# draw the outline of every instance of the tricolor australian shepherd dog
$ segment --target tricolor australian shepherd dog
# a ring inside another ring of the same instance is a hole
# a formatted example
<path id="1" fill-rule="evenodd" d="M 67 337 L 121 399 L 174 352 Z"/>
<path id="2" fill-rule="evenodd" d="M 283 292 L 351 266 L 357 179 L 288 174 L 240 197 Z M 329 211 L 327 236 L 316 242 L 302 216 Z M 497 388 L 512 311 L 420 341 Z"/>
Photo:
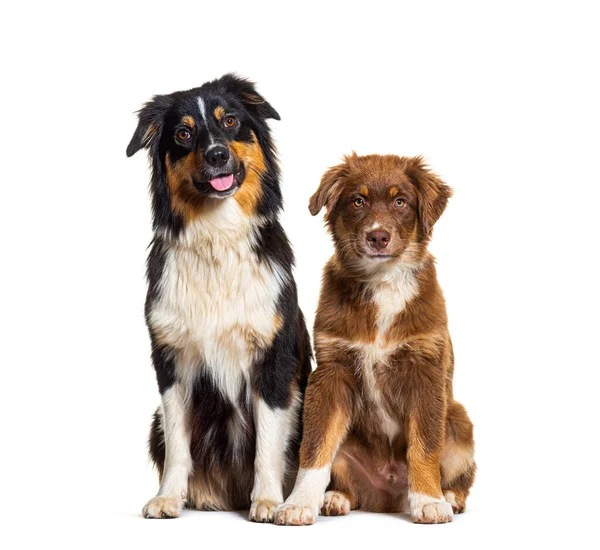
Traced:
<path id="1" fill-rule="evenodd" d="M 299 443 L 302 399 L 310 369 L 311 349 L 292 274 L 293 253 L 277 217 L 282 207 L 277 158 L 266 120 L 280 117 L 249 81 L 228 75 L 195 89 L 155 97 L 139 111 L 139 124 L 127 149 L 128 157 L 147 147 L 152 168 L 151 185 L 154 236 L 148 260 L 148 287 L 146 317 L 162 405 L 155 415 L 149 442 L 151 457 L 159 471 L 160 489 L 142 510 L 147 518 L 178 517 L 183 506 L 206 510 L 250 509 L 250 520 L 262 522 L 272 521 L 275 507 L 283 502 L 285 486 L 295 475 L 293 463 Z"/>
<path id="2" fill-rule="evenodd" d="M 352 509 L 387 512 L 409 511 L 414 523 L 446 523 L 463 510 L 475 473 L 472 425 L 463 406 L 454 400 L 452 383 L 454 360 L 443 295 L 437 281 L 434 260 L 427 248 L 433 226 L 442 213 L 452 191 L 417 158 L 353 155 L 324 174 L 319 188 L 310 201 L 310 211 L 315 216 L 325 205 L 327 225 L 337 249 L 325 269 L 314 331 L 317 368 L 310 376 L 305 400 L 304 427 L 297 483 L 287 502 L 276 511 L 276 524 L 313 524 L 319 511 L 326 515 L 345 515 Z"/>

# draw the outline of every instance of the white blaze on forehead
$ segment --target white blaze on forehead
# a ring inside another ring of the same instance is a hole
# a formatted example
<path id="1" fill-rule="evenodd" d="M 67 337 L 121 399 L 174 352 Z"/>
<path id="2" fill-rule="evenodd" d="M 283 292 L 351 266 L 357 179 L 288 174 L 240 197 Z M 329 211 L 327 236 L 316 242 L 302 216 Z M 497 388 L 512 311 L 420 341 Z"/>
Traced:
<path id="1" fill-rule="evenodd" d="M 201 116 L 206 126 L 207 122 L 206 109 L 205 103 L 202 97 L 198 96 L 197 100 Z"/>
<path id="2" fill-rule="evenodd" d="M 209 138 L 209 144 L 212 145 L 214 144 L 214 139 L 212 134 L 208 128 L 208 120 L 206 112 L 206 106 L 204 100 L 201 96 L 198 96 L 197 100 L 201 117 L 208 132 Z"/>

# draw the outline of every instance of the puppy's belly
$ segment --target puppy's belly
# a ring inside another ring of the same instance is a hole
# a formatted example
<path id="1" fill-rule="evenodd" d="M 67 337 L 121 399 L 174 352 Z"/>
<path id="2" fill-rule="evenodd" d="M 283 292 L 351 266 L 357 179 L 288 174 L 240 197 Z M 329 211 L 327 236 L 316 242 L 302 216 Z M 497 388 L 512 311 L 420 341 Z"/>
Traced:
<path id="1" fill-rule="evenodd" d="M 334 478 L 341 482 L 340 487 L 342 491 L 345 484 L 356 497 L 360 509 L 377 512 L 408 512 L 408 492 L 407 469 L 404 457 L 398 458 L 394 453 L 391 447 L 373 446 L 370 442 L 364 441 L 362 445 L 355 440 L 342 445 L 335 460 L 334 469 Z"/>

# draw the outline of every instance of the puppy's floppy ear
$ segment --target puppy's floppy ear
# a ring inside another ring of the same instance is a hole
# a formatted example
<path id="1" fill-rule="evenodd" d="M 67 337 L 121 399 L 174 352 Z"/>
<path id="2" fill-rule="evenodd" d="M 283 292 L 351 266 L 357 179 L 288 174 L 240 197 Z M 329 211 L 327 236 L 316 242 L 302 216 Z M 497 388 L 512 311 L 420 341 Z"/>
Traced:
<path id="1" fill-rule="evenodd" d="M 330 168 L 323 174 L 319 187 L 309 200 L 309 211 L 314 216 L 318 214 L 324 206 L 327 206 L 327 212 L 331 211 L 339 198 L 341 187 L 341 180 L 346 174 L 348 164 L 344 163 Z"/>
<path id="2" fill-rule="evenodd" d="M 155 140 L 159 139 L 161 134 L 165 116 L 171 105 L 170 96 L 155 96 L 150 102 L 146 103 L 142 109 L 138 113 L 138 125 L 126 150 L 127 157 L 131 157 L 142 148 L 148 148 Z"/>
<path id="3" fill-rule="evenodd" d="M 449 198 L 452 196 L 452 189 L 447 185 L 434 173 L 428 168 L 423 158 L 419 156 L 409 159 L 406 171 L 408 175 L 417 188 L 418 200 L 418 213 L 424 236 L 429 236 L 434 225 L 445 209 Z"/>
<path id="4" fill-rule="evenodd" d="M 228 90 L 236 94 L 245 106 L 259 117 L 265 119 L 271 118 L 276 120 L 280 120 L 280 116 L 274 108 L 256 91 L 255 84 L 247 79 L 239 77 L 234 74 L 226 74 L 221 78 Z"/>

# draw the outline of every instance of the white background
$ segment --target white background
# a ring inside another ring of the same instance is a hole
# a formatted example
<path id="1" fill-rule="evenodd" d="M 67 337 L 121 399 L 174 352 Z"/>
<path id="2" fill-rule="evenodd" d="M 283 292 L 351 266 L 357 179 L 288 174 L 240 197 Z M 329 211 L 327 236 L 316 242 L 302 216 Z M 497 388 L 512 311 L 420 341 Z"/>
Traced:
<path id="1" fill-rule="evenodd" d="M 4 4 L 0 18 L 2 47 L 1 304 L 2 429 L 0 515 L 5 549 L 59 544 L 65 548 L 146 548 L 365 547 L 407 548 L 411 545 L 475 548 L 595 542 L 588 528 L 598 522 L 598 280 L 599 131 L 598 20 L 591 2 L 315 2 L 214 1 L 185 3 L 27 2 Z M 431 243 L 447 300 L 456 357 L 455 392 L 474 420 L 479 471 L 466 514 L 443 526 L 417 526 L 400 516 L 353 513 L 348 518 L 321 518 L 314 527 L 295 529 L 247 523 L 245 514 L 185 512 L 178 521 L 145 521 L 139 511 L 158 486 L 145 450 L 149 419 L 159 401 L 143 318 L 145 257 L 150 233 L 147 161 L 142 153 L 126 160 L 125 148 L 137 124 L 133 112 L 154 94 L 195 87 L 230 70 L 251 78 L 283 118 L 272 125 L 281 156 L 286 210 L 282 220 L 296 251 L 300 303 L 312 327 L 322 267 L 332 250 L 321 220 L 310 216 L 306 205 L 324 170 L 353 149 L 359 153 L 422 154 L 456 191 Z"/>

